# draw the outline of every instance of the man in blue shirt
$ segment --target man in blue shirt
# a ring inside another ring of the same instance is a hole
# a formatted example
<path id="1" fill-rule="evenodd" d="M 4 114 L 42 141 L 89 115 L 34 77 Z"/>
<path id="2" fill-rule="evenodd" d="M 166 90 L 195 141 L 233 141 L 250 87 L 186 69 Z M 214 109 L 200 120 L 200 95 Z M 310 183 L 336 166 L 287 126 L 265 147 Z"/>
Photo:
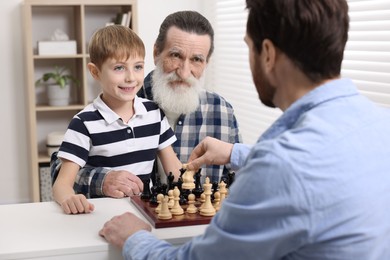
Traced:
<path id="1" fill-rule="evenodd" d="M 197 12 L 193 11 L 182 11 L 173 13 L 166 17 L 161 26 L 154 48 L 154 56 L 156 69 L 145 78 L 144 86 L 137 95 L 155 101 L 164 112 L 177 138 L 176 142 L 171 145 L 181 162 L 187 161 L 193 148 L 208 135 L 230 143 L 242 142 L 233 108 L 224 98 L 203 88 L 205 71 L 214 48 L 214 32 L 212 26 L 206 18 Z M 130 173 L 126 171 L 114 170 L 108 167 L 90 167 L 88 165 L 80 170 L 74 186 L 75 193 L 80 193 L 92 198 L 105 196 L 116 197 L 122 197 L 126 195 L 138 194 L 142 187 L 138 187 L 129 177 Z M 230 164 L 220 166 L 212 165 L 201 170 L 202 178 L 209 177 L 212 182 L 219 182 L 222 177 L 226 177 L 230 169 Z M 61 164 L 54 154 L 51 166 L 52 176 L 55 177 Z M 164 183 L 165 174 L 159 161 L 157 161 L 159 175 Z"/>
<path id="2" fill-rule="evenodd" d="M 230 144 L 208 136 L 194 149 L 189 159 L 188 169 L 195 170 L 205 164 L 223 164 L 230 162 L 237 174 L 228 196 L 204 233 L 180 247 L 175 247 L 154 237 L 150 232 L 150 226 L 130 213 L 123 214 L 106 223 L 99 234 L 122 249 L 125 259 L 312 259 L 331 260 L 346 259 L 377 260 L 390 259 L 390 173 L 390 111 L 376 105 L 360 94 L 351 80 L 340 78 L 341 63 L 348 34 L 348 8 L 346 0 L 292 0 L 288 1 L 270 0 L 247 0 L 248 18 L 245 40 L 249 48 L 249 60 L 254 82 L 261 101 L 268 106 L 281 108 L 284 113 L 259 139 L 255 145 L 251 147 L 240 144 Z"/>

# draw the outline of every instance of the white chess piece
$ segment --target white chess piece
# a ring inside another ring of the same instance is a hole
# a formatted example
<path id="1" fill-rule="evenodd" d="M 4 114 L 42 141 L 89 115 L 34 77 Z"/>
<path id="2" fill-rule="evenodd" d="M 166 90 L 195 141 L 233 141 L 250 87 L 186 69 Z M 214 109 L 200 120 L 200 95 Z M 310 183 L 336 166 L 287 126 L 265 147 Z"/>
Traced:
<path id="1" fill-rule="evenodd" d="M 210 180 L 209 177 L 206 177 L 206 179 L 204 185 L 203 185 L 205 197 L 205 201 L 202 208 L 200 210 L 200 215 L 205 216 L 214 216 L 216 212 L 216 211 L 211 202 L 211 196 L 212 192 L 211 190 L 212 184 L 210 184 Z"/>
<path id="2" fill-rule="evenodd" d="M 198 212 L 198 210 L 195 205 L 195 195 L 193 194 L 189 194 L 188 197 L 188 203 L 189 205 L 186 210 L 187 213 L 194 214 Z"/>
<path id="3" fill-rule="evenodd" d="M 170 211 L 169 212 L 168 203 L 168 196 L 164 196 L 164 197 L 161 203 L 161 209 L 159 213 L 158 214 L 158 219 L 165 219 L 165 220 L 173 218 L 172 217 L 172 215 Z"/>
<path id="4" fill-rule="evenodd" d="M 171 211 L 172 215 L 180 215 L 184 214 L 184 210 L 183 209 L 180 205 L 179 200 L 180 200 L 179 195 L 180 197 L 180 191 L 176 185 L 173 191 L 173 196 L 174 204 L 170 211 Z"/>
<path id="5" fill-rule="evenodd" d="M 161 204 L 163 200 L 164 196 L 164 195 L 160 193 L 160 194 L 157 195 L 157 199 L 158 205 L 155 209 L 155 212 L 158 213 L 160 212 L 161 208 Z"/>

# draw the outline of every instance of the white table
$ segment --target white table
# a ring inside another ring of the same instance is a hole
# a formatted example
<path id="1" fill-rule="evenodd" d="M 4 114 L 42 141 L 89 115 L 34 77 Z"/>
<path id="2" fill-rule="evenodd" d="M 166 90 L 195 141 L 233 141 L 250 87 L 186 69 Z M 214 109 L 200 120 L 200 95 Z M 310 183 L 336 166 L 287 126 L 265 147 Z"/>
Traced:
<path id="1" fill-rule="evenodd" d="M 114 216 L 130 211 L 145 220 L 141 213 L 134 207 L 128 198 L 121 199 L 103 198 L 90 200 L 95 206 L 95 211 L 89 214 L 69 215 L 64 214 L 59 205 L 54 202 L 49 202 L 3 205 L 0 206 L 0 259 L 70 259 L 74 260 L 81 259 L 91 259 L 95 260 L 104 259 L 122 259 L 120 250 L 108 244 L 98 233 L 106 221 L 110 220 Z M 153 229 L 152 232 L 156 237 L 167 241 L 175 245 L 183 244 L 194 236 L 202 234 L 208 225 L 193 226 Z"/>

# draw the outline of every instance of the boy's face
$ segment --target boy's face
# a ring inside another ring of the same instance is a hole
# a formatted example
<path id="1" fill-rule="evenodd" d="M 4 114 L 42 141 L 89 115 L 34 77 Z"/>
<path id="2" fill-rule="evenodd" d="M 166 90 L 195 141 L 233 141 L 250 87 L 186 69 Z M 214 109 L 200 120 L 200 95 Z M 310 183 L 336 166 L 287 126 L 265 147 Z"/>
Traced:
<path id="1" fill-rule="evenodd" d="M 93 77 L 98 80 L 102 86 L 103 98 L 106 103 L 110 106 L 110 104 L 116 106 L 122 102 L 124 103 L 133 101 L 137 93 L 143 84 L 144 78 L 144 58 L 138 57 L 135 58 L 131 57 L 126 61 L 113 59 L 107 59 L 102 65 L 100 70 L 97 70 L 97 74 Z"/>

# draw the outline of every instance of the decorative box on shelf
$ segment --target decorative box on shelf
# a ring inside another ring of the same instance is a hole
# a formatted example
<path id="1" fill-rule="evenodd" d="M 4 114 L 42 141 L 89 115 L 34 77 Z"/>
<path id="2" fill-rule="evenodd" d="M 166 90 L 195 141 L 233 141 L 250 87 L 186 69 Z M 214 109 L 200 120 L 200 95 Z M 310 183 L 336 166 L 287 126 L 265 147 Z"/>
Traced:
<path id="1" fill-rule="evenodd" d="M 76 40 L 70 40 L 68 41 L 39 41 L 38 44 L 38 54 L 41 55 L 73 55 L 77 54 Z"/>

